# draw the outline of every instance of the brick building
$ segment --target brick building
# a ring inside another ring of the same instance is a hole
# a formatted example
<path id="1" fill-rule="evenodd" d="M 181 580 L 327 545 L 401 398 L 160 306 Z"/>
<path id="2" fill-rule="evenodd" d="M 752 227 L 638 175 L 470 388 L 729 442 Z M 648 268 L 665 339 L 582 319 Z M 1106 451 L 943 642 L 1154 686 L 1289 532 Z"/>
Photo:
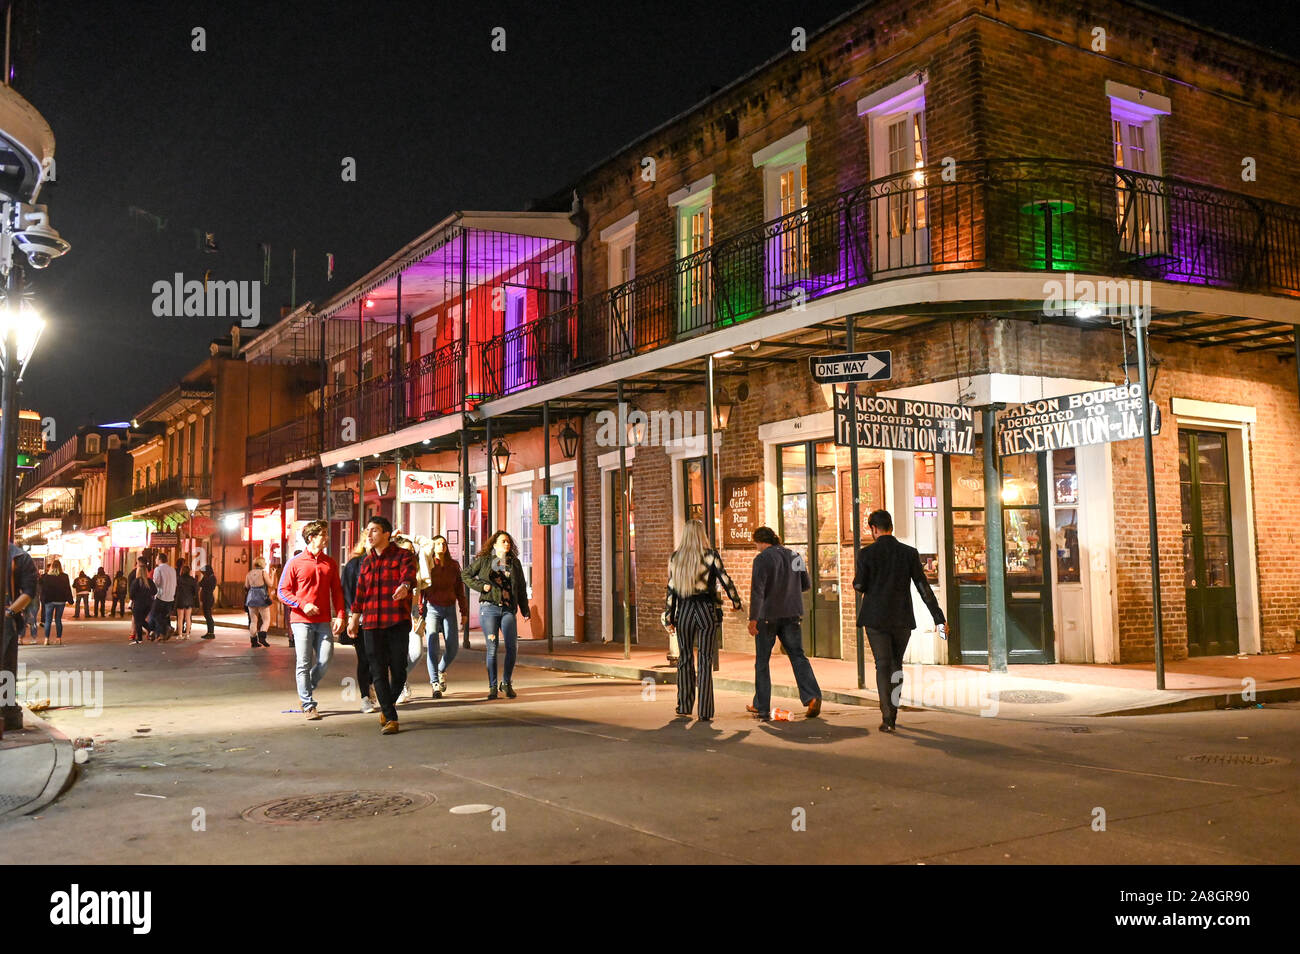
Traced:
<path id="1" fill-rule="evenodd" d="M 1300 144 L 1295 62 L 1134 3 L 1104 0 L 1087 8 L 1056 0 L 887 0 L 865 4 L 583 173 L 541 212 L 455 214 L 319 308 L 306 306 L 243 350 L 248 361 L 299 369 L 268 381 L 266 429 L 250 437 L 242 481 L 253 494 L 285 494 L 290 481 L 354 492 L 355 519 L 340 522 L 335 546 L 351 544 L 368 512 L 384 512 L 417 532 L 447 532 L 457 553 L 474 550 L 493 527 L 507 527 L 526 547 L 537 621 L 526 635 L 619 640 L 633 623 L 638 641 L 658 644 L 666 563 L 686 518 L 713 514 L 725 561 L 747 597 L 751 527 L 764 522 L 806 555 L 815 580 L 805 619 L 805 641 L 815 655 L 854 659 L 850 451 L 836 440 L 836 388 L 811 379 L 809 355 L 890 349 L 892 377 L 857 386 L 860 400 L 956 406 L 975 436 L 1007 410 L 1138 380 L 1134 311 L 1149 330 L 1151 391 L 1163 424 L 1153 443 L 1166 656 L 1292 650 L 1300 623 L 1300 584 L 1288 543 L 1299 527 L 1281 487 L 1295 471 L 1300 422 L 1294 329 L 1300 318 L 1300 212 L 1291 160 Z M 1002 456 L 975 439 L 951 453 L 894 434 L 892 446 L 858 450 L 861 510 L 891 509 L 901 538 L 918 547 L 954 628 L 946 643 L 925 622 L 908 650 L 914 662 L 989 661 L 987 582 L 1004 582 L 1010 662 L 1129 662 L 1153 657 L 1153 622 L 1143 442 L 1138 438 Z M 446 503 L 410 503 L 400 497 L 407 472 L 456 478 Z M 986 514 L 994 507 L 1005 526 L 1002 558 L 987 559 Z M 539 497 L 549 479 L 561 511 L 553 530 L 539 523 Z M 727 620 L 724 646 L 751 647 L 742 618 Z"/>

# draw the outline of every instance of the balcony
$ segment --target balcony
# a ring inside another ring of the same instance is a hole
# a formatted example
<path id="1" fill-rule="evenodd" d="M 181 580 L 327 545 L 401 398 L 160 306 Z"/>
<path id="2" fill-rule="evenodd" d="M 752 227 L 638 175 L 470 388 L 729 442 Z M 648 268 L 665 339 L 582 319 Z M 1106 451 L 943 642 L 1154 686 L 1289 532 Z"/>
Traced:
<path id="1" fill-rule="evenodd" d="M 896 278 L 951 271 L 1072 272 L 1190 284 L 1300 298 L 1300 209 L 1177 179 L 1143 175 L 1103 165 L 1052 159 L 1005 159 L 959 164 L 946 175 L 938 166 L 879 179 L 760 226 L 732 235 L 670 265 L 552 312 L 493 341 L 480 356 L 488 397 L 500 397 L 846 290 Z"/>
<path id="2" fill-rule="evenodd" d="M 116 499 L 108 503 L 106 516 L 109 521 L 174 502 L 181 503 L 187 498 L 195 498 L 205 502 L 211 497 L 211 478 L 207 476 L 184 476 L 176 475 L 157 484 L 145 488 L 129 496 Z"/>
<path id="3" fill-rule="evenodd" d="M 462 406 L 461 341 L 454 341 L 405 365 L 401 374 L 384 374 L 328 397 L 324 407 L 325 441 L 321 441 L 321 414 L 315 412 L 251 437 L 246 442 L 246 473 L 258 473 L 350 443 L 359 442 L 459 410 Z"/>

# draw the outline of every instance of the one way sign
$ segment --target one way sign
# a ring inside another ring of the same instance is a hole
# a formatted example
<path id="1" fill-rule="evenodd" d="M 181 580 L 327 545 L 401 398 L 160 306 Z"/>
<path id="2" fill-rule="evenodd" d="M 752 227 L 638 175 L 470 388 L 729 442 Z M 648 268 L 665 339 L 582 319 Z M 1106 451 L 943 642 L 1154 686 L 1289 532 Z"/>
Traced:
<path id="1" fill-rule="evenodd" d="M 811 375 L 819 383 L 845 383 L 890 380 L 892 372 L 892 352 L 888 350 L 832 355 L 810 356 Z"/>

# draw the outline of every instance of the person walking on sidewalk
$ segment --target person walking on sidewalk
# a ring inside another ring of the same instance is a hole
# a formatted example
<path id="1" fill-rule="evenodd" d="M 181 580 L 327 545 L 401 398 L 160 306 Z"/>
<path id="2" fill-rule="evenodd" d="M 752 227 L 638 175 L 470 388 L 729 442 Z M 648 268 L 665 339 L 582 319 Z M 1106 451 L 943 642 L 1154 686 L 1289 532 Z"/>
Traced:
<path id="1" fill-rule="evenodd" d="M 804 607 L 802 594 L 811 588 L 810 576 L 802 556 L 783 546 L 774 531 L 764 525 L 755 530 L 752 537 L 759 551 L 753 562 L 752 572 L 749 632 L 756 640 L 754 701 L 746 709 L 764 719 L 769 717 L 771 698 L 770 655 L 778 639 L 788 656 L 795 677 L 801 703 L 807 707 L 806 717 L 815 718 L 821 710 L 821 692 L 810 663 L 803 649 L 801 625 Z"/>
<path id="2" fill-rule="evenodd" d="M 677 670 L 677 715 L 690 716 L 695 708 L 698 682 L 698 720 L 710 721 L 714 716 L 713 660 L 722 620 L 721 602 L 717 594 L 718 587 L 723 588 L 737 613 L 743 607 L 735 586 L 726 572 L 719 554 L 709 544 L 702 521 L 695 519 L 686 522 L 681 540 L 669 560 L 666 606 L 660 621 L 668 631 L 677 635 L 680 649 Z"/>
<path id="3" fill-rule="evenodd" d="M 338 563 L 324 551 L 328 541 L 328 523 L 318 520 L 307 524 L 301 533 L 307 545 L 305 550 L 293 557 L 280 576 L 278 588 L 279 601 L 286 607 L 295 641 L 297 690 L 307 720 L 321 719 L 313 694 L 327 668 L 333 653 L 333 639 L 342 629 L 346 616 Z"/>
<path id="4" fill-rule="evenodd" d="M 40 617 L 41 599 L 39 583 L 39 575 L 36 570 L 33 562 L 33 572 L 37 574 L 34 592 L 34 598 L 27 602 L 25 608 L 25 624 L 23 630 L 18 633 L 18 645 L 24 645 L 24 635 L 30 632 L 31 644 L 35 645 L 37 637 L 37 631 Z"/>
<path id="5" fill-rule="evenodd" d="M 189 565 L 178 561 L 176 597 L 177 627 L 181 639 L 188 639 L 191 633 L 193 609 L 198 605 L 198 582 L 192 574 Z"/>
<path id="6" fill-rule="evenodd" d="M 486 644 L 486 665 L 489 678 L 488 700 L 497 699 L 500 691 L 513 700 L 517 694 L 512 685 L 512 677 L 517 655 L 517 614 L 530 618 L 527 589 L 517 547 L 510 534 L 499 529 L 491 537 L 487 546 L 462 573 L 464 584 L 479 594 L 479 617 Z M 497 684 L 499 639 L 503 633 L 505 638 L 504 682 Z"/>
<path id="7" fill-rule="evenodd" d="M 428 585 L 420 592 L 426 624 L 427 644 L 427 665 L 434 698 L 440 698 L 447 690 L 446 671 L 457 654 L 459 641 L 458 608 L 462 615 L 469 616 L 468 594 L 460 565 L 450 554 L 446 537 L 438 534 L 430 541 L 431 557 L 428 561 Z"/>
<path id="8" fill-rule="evenodd" d="M 5 608 L 3 629 L 0 633 L 0 658 L 12 664 L 16 658 L 16 646 L 22 635 L 25 625 L 26 609 L 35 599 L 38 582 L 38 573 L 29 552 L 12 542 L 9 548 L 9 557 L 11 566 L 10 589 L 13 596 L 9 605 Z M 11 698 L 3 701 L 6 706 L 14 704 Z"/>
<path id="9" fill-rule="evenodd" d="M 115 615 L 119 617 L 123 616 L 129 588 L 127 578 L 119 568 L 112 581 L 112 601 L 109 613 L 110 617 Z"/>
<path id="10" fill-rule="evenodd" d="M 217 580 L 210 564 L 203 568 L 202 576 L 199 582 L 199 601 L 205 620 L 207 630 L 202 639 L 215 639 L 215 625 L 212 613 L 214 605 Z"/>
<path id="11" fill-rule="evenodd" d="M 927 581 L 916 549 L 900 542 L 893 535 L 893 522 L 888 510 L 875 510 L 868 516 L 868 525 L 873 542 L 856 553 L 853 588 L 863 595 L 856 623 L 865 629 L 875 663 L 878 695 L 882 717 L 881 732 L 895 732 L 903 681 L 903 659 L 912 630 L 917 627 L 909 588 L 914 585 L 942 634 L 946 628 L 945 617 Z"/>
<path id="12" fill-rule="evenodd" d="M 355 639 L 360 632 L 369 658 L 371 673 L 381 711 L 382 734 L 396 734 L 399 730 L 396 700 L 405 684 L 411 620 L 411 596 L 415 592 L 416 564 L 414 553 L 391 543 L 392 526 L 390 521 L 379 515 L 373 515 L 366 526 L 368 549 L 360 567 L 354 603 L 350 612 L 348 631 Z"/>
<path id="13" fill-rule="evenodd" d="M 51 562 L 47 571 L 39 578 L 43 602 L 44 645 L 49 645 L 51 636 L 56 634 L 55 645 L 61 645 L 63 628 L 62 618 L 65 607 L 73 603 L 73 595 L 70 581 L 67 575 L 63 573 L 60 561 L 56 559 Z"/>
<path id="14" fill-rule="evenodd" d="M 356 659 L 356 677 L 361 698 L 360 711 L 365 714 L 372 714 L 377 707 L 373 698 L 374 692 L 369 663 L 363 640 L 355 639 L 345 631 L 339 638 L 339 642 L 344 645 L 353 645 Z M 356 598 L 356 589 L 361 563 L 366 551 L 366 545 L 363 540 L 352 550 L 351 557 L 341 570 L 341 575 L 345 609 L 350 614 Z"/>
<path id="15" fill-rule="evenodd" d="M 91 581 L 94 611 L 94 617 L 99 618 L 105 618 L 105 606 L 112 581 L 101 565 Z"/>
<path id="16" fill-rule="evenodd" d="M 269 648 L 267 637 L 267 628 L 269 624 L 269 608 L 271 604 L 270 581 L 265 569 L 264 557 L 258 556 L 253 560 L 253 568 L 246 574 L 245 585 L 245 605 L 249 615 L 249 631 L 251 648 Z"/>
<path id="17" fill-rule="evenodd" d="M 157 554 L 157 564 L 151 576 L 157 590 L 154 596 L 152 616 L 154 633 L 163 641 L 170 639 L 171 633 L 170 619 L 175 604 L 177 583 L 177 573 L 168 561 L 168 556 L 164 551 Z"/>
<path id="18" fill-rule="evenodd" d="M 148 573 L 147 559 L 143 556 L 137 559 L 137 568 L 133 573 L 129 593 L 129 597 L 132 614 L 132 629 L 131 642 L 136 645 L 142 643 L 146 632 L 151 641 L 155 638 L 150 626 L 155 588 Z"/>
<path id="19" fill-rule="evenodd" d="M 91 596 L 92 584 L 91 578 L 82 570 L 78 574 L 73 583 L 76 601 L 74 611 L 74 619 L 80 619 L 83 606 L 88 619 L 91 615 L 90 596 Z"/>

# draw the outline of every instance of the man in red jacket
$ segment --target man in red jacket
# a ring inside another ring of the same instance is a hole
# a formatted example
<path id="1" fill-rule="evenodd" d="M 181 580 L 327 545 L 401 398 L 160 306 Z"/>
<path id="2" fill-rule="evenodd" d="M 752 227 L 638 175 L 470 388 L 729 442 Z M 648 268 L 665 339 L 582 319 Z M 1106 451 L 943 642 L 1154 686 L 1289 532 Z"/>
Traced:
<path id="1" fill-rule="evenodd" d="M 328 524 L 323 521 L 313 521 L 305 526 L 302 533 L 307 548 L 292 559 L 281 575 L 278 588 L 279 598 L 290 610 L 290 624 L 294 635 L 297 689 L 307 720 L 321 719 L 313 695 L 332 657 L 334 636 L 341 633 L 345 617 L 344 602 L 338 563 L 324 552 L 328 539 Z"/>

